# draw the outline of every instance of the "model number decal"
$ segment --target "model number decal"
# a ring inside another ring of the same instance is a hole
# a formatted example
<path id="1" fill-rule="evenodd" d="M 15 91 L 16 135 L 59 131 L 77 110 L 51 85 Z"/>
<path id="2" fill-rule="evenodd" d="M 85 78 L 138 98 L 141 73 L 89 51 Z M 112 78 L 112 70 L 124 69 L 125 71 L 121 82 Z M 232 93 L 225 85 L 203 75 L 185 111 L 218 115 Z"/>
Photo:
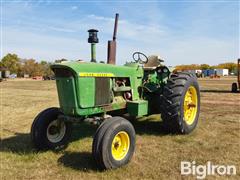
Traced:
<path id="1" fill-rule="evenodd" d="M 82 72 L 84 73 L 79 73 L 79 76 L 82 77 L 114 77 L 114 74 L 112 73 L 86 73 Z"/>

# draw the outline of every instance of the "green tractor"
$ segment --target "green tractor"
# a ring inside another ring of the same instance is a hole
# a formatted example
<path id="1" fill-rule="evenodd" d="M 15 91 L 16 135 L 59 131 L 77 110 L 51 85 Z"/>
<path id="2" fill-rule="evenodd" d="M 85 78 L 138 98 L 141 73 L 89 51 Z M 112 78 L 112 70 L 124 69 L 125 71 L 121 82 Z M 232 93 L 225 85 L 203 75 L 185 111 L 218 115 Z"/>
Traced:
<path id="1" fill-rule="evenodd" d="M 132 117 L 140 117 L 155 114 L 161 114 L 161 118 L 166 129 L 170 133 L 187 134 L 194 130 L 198 122 L 200 107 L 200 94 L 197 79 L 195 75 L 187 73 L 174 73 L 166 66 L 162 64 L 164 62 L 157 56 L 152 56 L 148 57 L 139 51 L 133 54 L 133 61 L 122 66 L 115 65 L 116 49 L 116 36 L 117 30 L 118 14 L 116 14 L 113 38 L 108 44 L 108 57 L 107 64 L 96 62 L 96 57 L 95 46 L 98 41 L 97 34 L 98 30 L 90 29 L 88 42 L 91 43 L 91 51 L 92 57 L 91 62 L 78 61 L 72 62 L 63 62 L 52 65 L 51 68 L 55 74 L 60 108 L 53 107 L 45 110 L 39 113 L 34 120 L 31 130 L 31 135 L 33 143 L 38 150 L 61 150 L 67 146 L 71 135 L 71 124 L 75 122 L 88 121 L 100 124 L 93 138 L 92 150 L 93 156 L 97 164 L 100 169 L 112 169 L 120 167 L 128 163 L 133 155 L 135 147 L 136 136 L 134 128 L 130 121 L 124 118 L 125 113 Z"/>

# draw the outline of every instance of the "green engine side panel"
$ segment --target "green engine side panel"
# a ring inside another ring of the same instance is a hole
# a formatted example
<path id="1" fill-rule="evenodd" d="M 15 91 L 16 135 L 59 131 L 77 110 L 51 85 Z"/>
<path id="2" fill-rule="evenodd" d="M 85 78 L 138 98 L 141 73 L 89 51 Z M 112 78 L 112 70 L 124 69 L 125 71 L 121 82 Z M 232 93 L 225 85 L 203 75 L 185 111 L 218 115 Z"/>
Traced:
<path id="1" fill-rule="evenodd" d="M 95 101 L 95 78 L 93 77 L 79 77 L 78 80 L 78 94 L 77 99 L 78 97 L 78 102 L 82 108 L 94 107 Z"/>
<path id="2" fill-rule="evenodd" d="M 140 101 L 131 101 L 127 102 L 127 109 L 129 114 L 133 116 L 140 116 L 147 115 L 148 113 L 148 101 L 142 100 L 138 100 Z"/>
<path id="3" fill-rule="evenodd" d="M 74 78 L 72 77 L 66 78 L 62 77 L 58 77 L 57 79 L 56 77 L 56 82 L 58 93 L 59 103 L 61 108 L 64 109 L 64 113 L 69 114 L 73 114 L 76 106 L 76 103 L 75 98 L 76 100 L 75 85 Z"/>

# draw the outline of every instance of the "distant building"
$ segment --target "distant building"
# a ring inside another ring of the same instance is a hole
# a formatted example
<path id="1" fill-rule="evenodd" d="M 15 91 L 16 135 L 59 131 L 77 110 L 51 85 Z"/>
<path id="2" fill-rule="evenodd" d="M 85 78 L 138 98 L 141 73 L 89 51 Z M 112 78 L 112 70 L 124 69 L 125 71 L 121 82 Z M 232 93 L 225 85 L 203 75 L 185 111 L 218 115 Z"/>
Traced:
<path id="1" fill-rule="evenodd" d="M 187 72 L 190 73 L 198 75 L 197 76 L 197 77 L 201 77 L 216 76 L 228 76 L 229 74 L 229 70 L 227 69 L 207 69 L 205 70 L 198 69 L 194 70 L 183 70 L 183 72 Z"/>
<path id="2" fill-rule="evenodd" d="M 203 70 L 202 72 L 204 76 L 205 77 L 206 77 L 210 76 L 215 75 L 215 70 L 213 69 L 205 69 L 207 70 Z"/>
<path id="3" fill-rule="evenodd" d="M 6 70 L 4 71 L 2 71 L 2 77 L 5 78 L 9 78 L 10 74 L 10 71 Z"/>
<path id="4" fill-rule="evenodd" d="M 29 74 L 24 74 L 23 77 L 25 78 L 29 78 L 30 77 Z"/>
<path id="5" fill-rule="evenodd" d="M 202 70 L 201 69 L 197 69 L 195 70 L 185 70 L 182 72 L 187 72 L 195 74 L 201 74 L 202 72 Z"/>
<path id="6" fill-rule="evenodd" d="M 223 76 L 228 76 L 229 74 L 229 70 L 227 69 L 215 69 L 216 73 L 216 75 Z"/>
<path id="7" fill-rule="evenodd" d="M 10 74 L 10 71 L 6 70 L 8 69 L 4 67 L 0 67 L 1 74 L 1 78 L 8 78 Z"/>
<path id="8" fill-rule="evenodd" d="M 202 72 L 204 76 L 204 77 L 216 75 L 219 76 L 228 76 L 229 74 L 229 70 L 227 69 L 206 69 L 208 70 L 203 70 Z"/>
<path id="9" fill-rule="evenodd" d="M 202 70 L 201 69 L 197 69 L 195 70 L 185 70 L 182 72 L 186 72 L 194 74 L 198 77 L 202 77 Z"/>

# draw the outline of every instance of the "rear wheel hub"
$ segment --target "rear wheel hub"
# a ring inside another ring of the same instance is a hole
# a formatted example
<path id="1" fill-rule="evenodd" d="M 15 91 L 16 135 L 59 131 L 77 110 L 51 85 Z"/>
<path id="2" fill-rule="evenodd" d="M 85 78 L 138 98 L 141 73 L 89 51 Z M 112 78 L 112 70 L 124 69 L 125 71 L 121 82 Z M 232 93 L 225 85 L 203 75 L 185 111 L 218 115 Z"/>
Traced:
<path id="1" fill-rule="evenodd" d="M 196 117 L 197 111 L 197 102 L 198 104 L 197 92 L 196 88 L 194 86 L 190 86 L 187 91 L 184 98 L 184 118 L 185 122 L 189 125 L 193 124 L 194 121 Z"/>

